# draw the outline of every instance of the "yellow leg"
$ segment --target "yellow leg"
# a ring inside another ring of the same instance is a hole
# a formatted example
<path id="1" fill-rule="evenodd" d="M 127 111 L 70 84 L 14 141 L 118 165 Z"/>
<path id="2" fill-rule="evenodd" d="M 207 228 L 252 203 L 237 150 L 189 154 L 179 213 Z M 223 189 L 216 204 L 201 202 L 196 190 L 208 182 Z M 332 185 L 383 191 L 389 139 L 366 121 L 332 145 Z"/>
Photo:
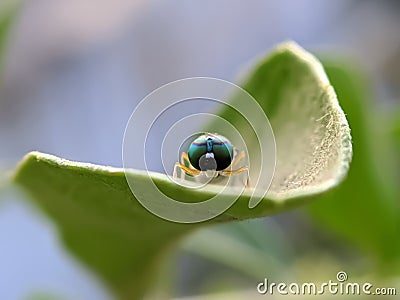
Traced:
<path id="1" fill-rule="evenodd" d="M 200 171 L 196 170 L 197 169 L 192 169 L 182 164 L 178 163 L 176 163 L 174 167 L 173 178 L 177 178 L 177 168 L 179 168 L 187 174 L 194 176 L 196 176 L 200 174 Z M 182 171 L 181 174 L 184 174 Z M 182 176 L 181 177 L 182 179 Z"/>
<path id="2" fill-rule="evenodd" d="M 249 179 L 249 172 L 248 167 L 242 167 L 236 170 L 225 170 L 220 172 L 220 175 L 225 176 L 230 176 L 239 174 L 243 172 L 247 172 L 246 187 L 249 187 L 250 184 Z"/>
<path id="3" fill-rule="evenodd" d="M 229 176 L 236 175 L 243 172 L 247 171 L 248 173 L 248 167 L 242 167 L 236 170 L 225 170 L 220 172 L 221 175 L 225 176 Z"/>
<path id="4" fill-rule="evenodd" d="M 242 159 L 246 157 L 246 155 L 245 151 L 241 151 L 238 155 L 235 156 L 231 164 L 230 169 L 231 169 L 237 165 Z"/>
<path id="5" fill-rule="evenodd" d="M 186 152 L 182 152 L 181 157 L 181 164 L 186 165 L 184 166 L 188 166 L 192 165 L 190 163 L 189 157 L 188 159 L 188 154 Z"/>
<path id="6" fill-rule="evenodd" d="M 183 165 L 193 170 L 195 169 L 191 168 L 191 164 L 189 158 L 188 159 L 188 154 L 186 152 L 182 152 L 181 157 L 181 165 Z M 181 174 L 180 178 L 183 180 L 185 177 L 185 172 L 181 172 Z M 193 174 L 188 174 L 191 175 Z"/>

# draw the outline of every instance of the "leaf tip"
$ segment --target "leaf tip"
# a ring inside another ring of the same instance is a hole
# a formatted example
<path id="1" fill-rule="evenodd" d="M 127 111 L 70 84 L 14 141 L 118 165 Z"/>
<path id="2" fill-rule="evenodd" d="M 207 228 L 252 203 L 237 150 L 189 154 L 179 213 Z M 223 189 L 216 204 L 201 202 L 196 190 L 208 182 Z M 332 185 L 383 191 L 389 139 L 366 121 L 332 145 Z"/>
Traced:
<path id="1" fill-rule="evenodd" d="M 315 73 L 315 78 L 318 78 L 322 85 L 328 85 L 330 84 L 327 76 L 321 63 L 314 55 L 307 51 L 297 43 L 291 40 L 288 40 L 277 45 L 274 52 L 278 54 L 285 54 L 293 56 L 311 65 L 312 66 L 311 70 Z"/>

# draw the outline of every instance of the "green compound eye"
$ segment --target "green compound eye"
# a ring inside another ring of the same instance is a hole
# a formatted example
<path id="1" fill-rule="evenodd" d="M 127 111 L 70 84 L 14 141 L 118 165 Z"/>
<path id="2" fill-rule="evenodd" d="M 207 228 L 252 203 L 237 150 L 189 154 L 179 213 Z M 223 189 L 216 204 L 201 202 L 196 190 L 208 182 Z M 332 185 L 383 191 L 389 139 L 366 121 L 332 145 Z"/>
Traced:
<path id="1" fill-rule="evenodd" d="M 192 142 L 189 148 L 188 153 L 188 157 L 190 162 L 194 168 L 200 171 L 214 170 L 219 171 L 226 169 L 231 163 L 233 158 L 233 147 L 229 140 L 223 136 L 216 134 L 204 134 L 199 137 Z"/>

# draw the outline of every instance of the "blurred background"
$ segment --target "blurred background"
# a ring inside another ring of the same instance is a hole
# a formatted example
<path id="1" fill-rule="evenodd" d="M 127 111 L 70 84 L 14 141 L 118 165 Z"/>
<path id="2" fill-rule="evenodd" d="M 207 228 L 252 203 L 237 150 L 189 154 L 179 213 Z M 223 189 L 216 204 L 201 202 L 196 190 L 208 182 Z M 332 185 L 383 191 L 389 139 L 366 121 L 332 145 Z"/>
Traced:
<path id="1" fill-rule="evenodd" d="M 1 0 L 0 19 L 12 12 L 2 59 L 0 99 L 0 173 L 10 169 L 29 151 L 37 150 L 74 160 L 122 167 L 121 154 L 123 133 L 129 117 L 137 103 L 151 91 L 171 81 L 191 76 L 211 76 L 235 82 L 242 69 L 276 44 L 290 39 L 323 58 L 345 58 L 354 63 L 367 84 L 364 92 L 368 99 L 362 105 L 367 130 L 364 135 L 393 132 L 400 137 L 400 126 L 378 121 L 395 120 L 400 104 L 400 3 L 396 1 L 363 1 L 357 0 L 320 1 L 312 0 L 290 1 L 165 1 L 121 0 L 109 1 L 81 0 L 58 1 L 50 0 L 20 1 Z M 330 207 L 320 203 L 314 207 L 263 219 L 205 229 L 185 240 L 174 264 L 174 296 L 185 297 L 207 293 L 253 290 L 257 282 L 269 275 L 277 280 L 326 277 L 333 280 L 339 270 L 344 269 L 358 278 L 374 278 L 384 286 L 399 284 L 399 278 L 394 271 L 400 264 L 397 258 L 381 265 L 383 251 L 369 251 L 362 239 L 354 241 L 345 226 L 338 226 L 323 213 Z M 53 295 L 54 299 L 111 299 L 110 295 L 93 276 L 66 253 L 51 226 L 35 209 L 18 200 L 22 196 L 6 189 L 0 196 L 4 199 L 0 206 L 0 299 L 30 299 L 36 295 Z M 371 142 L 371 162 L 379 183 L 388 179 L 388 201 L 398 208 L 398 200 L 391 191 L 400 178 L 374 155 L 393 141 L 393 148 L 384 148 L 385 159 L 400 157 L 394 139 L 384 144 Z M 368 236 L 372 223 L 359 224 Z M 233 251 L 219 251 L 217 245 L 223 245 Z M 371 196 L 370 201 L 385 201 Z"/>

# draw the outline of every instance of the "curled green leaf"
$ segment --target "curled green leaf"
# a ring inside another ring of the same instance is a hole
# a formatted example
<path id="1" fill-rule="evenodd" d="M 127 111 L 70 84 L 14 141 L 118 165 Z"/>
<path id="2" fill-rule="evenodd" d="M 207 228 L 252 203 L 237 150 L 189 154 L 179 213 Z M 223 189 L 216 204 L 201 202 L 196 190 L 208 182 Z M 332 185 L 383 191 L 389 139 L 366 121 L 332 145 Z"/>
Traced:
<path id="1" fill-rule="evenodd" d="M 54 220 L 67 247 L 82 261 L 93 270 L 122 298 L 140 298 L 149 287 L 158 261 L 164 254 L 165 250 L 180 237 L 194 229 L 207 224 L 261 217 L 274 214 L 311 201 L 315 196 L 338 184 L 344 177 L 349 167 L 352 152 L 350 130 L 343 112 L 338 103 L 335 93 L 326 76 L 322 66 L 313 56 L 295 44 L 290 42 L 278 46 L 250 72 L 242 87 L 256 99 L 269 118 L 275 135 L 277 150 L 277 161 L 275 173 L 270 189 L 259 205 L 252 209 L 247 205 L 251 194 L 246 190 L 232 206 L 216 218 L 197 224 L 181 224 L 166 221 L 153 215 L 140 205 L 128 187 L 123 169 L 73 162 L 38 152 L 28 153 L 15 172 L 15 181 L 32 195 L 35 202 Z M 151 173 L 152 180 L 165 194 L 173 196 L 176 200 L 189 203 L 201 201 L 214 195 L 217 191 L 211 185 L 199 191 L 183 187 L 171 182 L 165 174 Z M 140 193 L 156 202 L 159 198 L 146 190 L 145 171 L 131 169 L 128 173 L 141 187 Z M 238 127 L 247 125 L 229 107 L 218 115 Z M 250 133 L 245 142 L 251 147 L 259 142 Z M 254 170 L 250 169 L 250 176 L 257 168 L 258 159 L 256 152 L 251 159 Z M 234 97 L 231 101 L 241 101 Z M 226 190 L 227 198 L 231 191 Z"/>

